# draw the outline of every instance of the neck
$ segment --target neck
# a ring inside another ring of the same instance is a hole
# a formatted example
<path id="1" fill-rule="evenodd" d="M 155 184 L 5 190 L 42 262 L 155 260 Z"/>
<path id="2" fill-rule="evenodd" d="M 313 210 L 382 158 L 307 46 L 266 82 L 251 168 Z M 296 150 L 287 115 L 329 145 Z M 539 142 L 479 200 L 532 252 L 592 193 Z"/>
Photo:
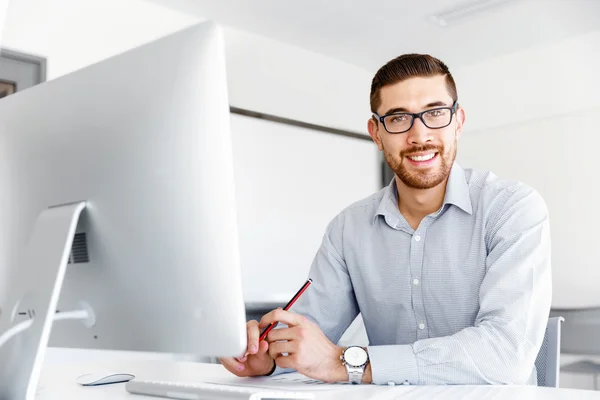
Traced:
<path id="1" fill-rule="evenodd" d="M 398 204 L 399 210 L 413 228 L 416 229 L 423 218 L 441 208 L 444 198 L 446 190 L 447 178 L 435 187 L 428 189 L 417 189 L 406 186 L 397 176 L 395 177 L 398 194 Z"/>

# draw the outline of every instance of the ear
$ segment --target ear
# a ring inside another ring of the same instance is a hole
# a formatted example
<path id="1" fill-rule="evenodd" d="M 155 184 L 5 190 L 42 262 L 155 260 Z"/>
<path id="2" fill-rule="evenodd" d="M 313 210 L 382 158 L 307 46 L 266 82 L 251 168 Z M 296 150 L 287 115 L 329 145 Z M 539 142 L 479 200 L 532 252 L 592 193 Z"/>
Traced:
<path id="1" fill-rule="evenodd" d="M 368 119 L 368 130 L 369 134 L 374 142 L 375 142 L 377 146 L 379 151 L 383 151 L 383 147 L 381 139 L 379 135 L 379 122 L 374 119 L 374 117 Z"/>
<path id="2" fill-rule="evenodd" d="M 466 118 L 465 110 L 461 107 L 459 106 L 456 111 L 456 115 L 457 127 L 456 132 L 457 140 L 460 138 Z"/>

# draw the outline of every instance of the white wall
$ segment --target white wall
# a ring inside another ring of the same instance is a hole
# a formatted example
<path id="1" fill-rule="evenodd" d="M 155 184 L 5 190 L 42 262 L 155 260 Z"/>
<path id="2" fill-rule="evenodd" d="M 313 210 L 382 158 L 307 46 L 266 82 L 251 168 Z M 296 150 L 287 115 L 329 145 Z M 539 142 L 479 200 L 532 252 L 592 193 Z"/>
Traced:
<path id="1" fill-rule="evenodd" d="M 366 121 L 369 109 L 368 99 L 371 74 L 357 67 L 268 38 L 224 26 L 231 105 L 305 121 L 366 133 Z M 19 0 L 10 2 L 2 46 L 48 57 L 48 79 L 52 79 L 201 21 L 202 19 L 141 0 Z"/>
<path id="2" fill-rule="evenodd" d="M 0 0 L 0 42 L 1 42 L 4 29 L 7 11 L 10 0 Z"/>
<path id="3" fill-rule="evenodd" d="M 367 196 L 380 189 L 378 177 L 380 169 L 378 153 L 374 144 L 363 140 L 332 135 L 296 127 L 235 115 L 232 119 L 234 165 L 236 172 L 236 195 L 244 201 L 238 202 L 238 218 L 240 225 L 240 247 L 243 271 L 244 294 L 247 301 L 254 302 L 276 301 L 285 304 L 307 279 L 310 265 L 323 237 L 326 225 L 338 213 L 350 203 Z"/>
<path id="4" fill-rule="evenodd" d="M 234 116 L 232 121 L 241 227 L 242 260 L 247 298 L 253 301 L 276 299 L 283 301 L 295 292 L 298 280 L 304 279 L 327 223 L 345 206 L 377 190 L 380 181 L 376 147 L 367 142 L 252 120 Z M 368 97 L 371 74 L 356 67 L 267 38 L 224 27 L 230 100 L 234 106 L 318 124 L 366 133 L 366 121 L 369 115 Z M 20 0 L 11 2 L 2 46 L 46 57 L 48 61 L 48 79 L 53 79 L 201 21 L 198 17 L 180 13 L 143 0 Z M 303 212 L 308 217 L 296 222 Z"/>
<path id="5" fill-rule="evenodd" d="M 596 95 L 600 84 L 600 32 L 594 32 L 568 40 L 495 59 L 454 71 L 458 87 L 460 100 L 467 113 L 467 125 L 459 146 L 458 160 L 463 165 L 489 169 L 503 177 L 522 180 L 539 190 L 548 203 L 551 219 L 553 279 L 554 283 L 553 306 L 557 308 L 600 306 L 600 251 L 597 228 L 600 224 L 598 177 L 599 168 L 597 151 L 600 147 L 600 98 Z"/>
<path id="6" fill-rule="evenodd" d="M 600 99 L 593 91 L 600 87 L 600 76 L 597 72 L 600 68 L 600 30 L 565 40 L 497 58 L 455 70 L 452 72 L 457 82 L 460 102 L 468 111 L 468 122 L 467 129 L 473 134 L 494 127 L 508 126 L 516 123 L 552 117 L 587 108 L 600 107 Z M 499 115 L 496 111 L 499 106 L 502 111 Z"/>
<path id="7" fill-rule="evenodd" d="M 197 22 L 198 18 L 177 13 L 152 5 L 140 0 L 109 0 L 105 1 L 79 0 L 16 0 L 10 2 L 2 46 L 17 50 L 33 53 L 48 58 L 48 79 L 55 78 L 185 27 Z"/>

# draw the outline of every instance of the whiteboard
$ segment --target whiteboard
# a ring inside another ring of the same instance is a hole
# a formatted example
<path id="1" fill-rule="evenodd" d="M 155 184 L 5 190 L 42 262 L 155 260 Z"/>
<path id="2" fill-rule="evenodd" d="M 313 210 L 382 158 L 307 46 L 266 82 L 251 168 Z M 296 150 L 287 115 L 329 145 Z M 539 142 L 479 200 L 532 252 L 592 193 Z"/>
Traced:
<path id="1" fill-rule="evenodd" d="M 310 266 L 320 244 L 327 225 L 343 208 L 380 190 L 380 156 L 375 144 L 370 141 L 347 137 L 250 117 L 232 114 L 231 121 L 239 228 L 239 239 L 243 280 L 244 297 L 247 302 L 277 302 L 286 303 L 307 279 Z"/>

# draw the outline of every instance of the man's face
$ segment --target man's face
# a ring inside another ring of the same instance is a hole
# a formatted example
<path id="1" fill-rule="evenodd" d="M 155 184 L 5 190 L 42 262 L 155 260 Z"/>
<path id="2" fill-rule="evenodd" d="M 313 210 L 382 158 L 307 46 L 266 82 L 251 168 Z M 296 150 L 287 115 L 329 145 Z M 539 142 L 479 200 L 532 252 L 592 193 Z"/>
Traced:
<path id="1" fill-rule="evenodd" d="M 404 184 L 408 187 L 419 189 L 427 189 L 432 188 L 445 181 L 449 174 L 456 156 L 457 142 L 461 132 L 464 121 L 464 110 L 458 108 L 449 125 L 443 128 L 435 129 L 429 128 L 419 119 L 415 118 L 412 127 L 406 133 L 388 133 L 381 122 L 370 119 L 368 124 L 369 132 L 379 149 L 384 152 L 385 159 L 390 167 Z M 402 112 L 417 113 L 434 108 L 453 105 L 453 99 L 448 93 L 444 75 L 424 78 L 412 78 L 396 84 L 383 87 L 380 91 L 381 103 L 377 111 L 378 115 L 383 116 L 393 112 Z"/>

